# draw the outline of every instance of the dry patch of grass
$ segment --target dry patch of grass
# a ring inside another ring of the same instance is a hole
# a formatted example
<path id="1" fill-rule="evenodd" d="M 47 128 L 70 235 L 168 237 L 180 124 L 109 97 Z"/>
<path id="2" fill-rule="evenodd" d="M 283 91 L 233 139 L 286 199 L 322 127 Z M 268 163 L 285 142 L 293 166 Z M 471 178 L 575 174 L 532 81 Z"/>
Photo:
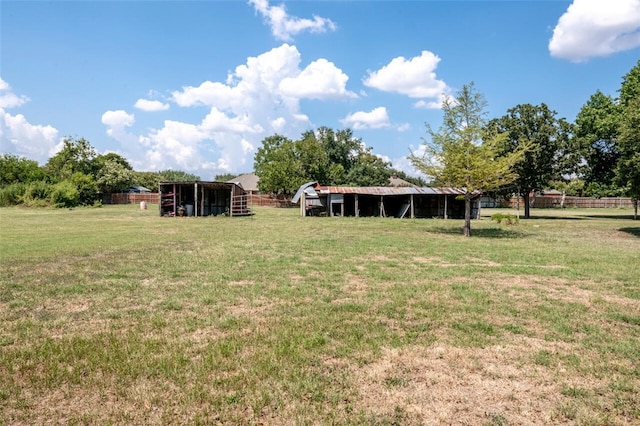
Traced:
<path id="1" fill-rule="evenodd" d="M 603 406 L 612 407 L 615 402 L 611 395 L 602 395 L 602 390 L 607 389 L 608 379 L 577 374 L 562 367 L 552 369 L 529 362 L 541 353 L 574 353 L 579 347 L 520 336 L 510 344 L 479 348 L 463 348 L 442 344 L 424 347 L 385 348 L 377 360 L 361 368 L 353 365 L 346 366 L 353 372 L 354 383 L 358 390 L 360 407 L 382 418 L 394 418 L 400 414 L 403 424 L 469 424 L 523 424 L 538 425 L 564 423 L 568 420 L 580 423 L 589 423 L 598 418 L 606 422 L 599 412 Z M 575 393 L 599 400 L 582 405 L 568 416 L 563 408 L 574 403 L 571 392 L 566 389 L 573 389 Z M 615 424 L 633 424 L 634 419 L 620 416 L 613 418 Z"/>

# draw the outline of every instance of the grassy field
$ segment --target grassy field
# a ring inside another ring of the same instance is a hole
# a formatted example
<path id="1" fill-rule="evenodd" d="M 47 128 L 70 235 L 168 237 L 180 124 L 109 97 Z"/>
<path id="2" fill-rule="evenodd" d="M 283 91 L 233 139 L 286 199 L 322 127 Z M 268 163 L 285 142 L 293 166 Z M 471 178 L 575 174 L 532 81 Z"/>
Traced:
<path id="1" fill-rule="evenodd" d="M 461 237 L 462 221 L 361 218 L 299 218 L 297 210 L 262 208 L 248 218 L 161 218 L 153 207 L 145 213 L 132 205 L 70 210 L 0 209 L 0 424 L 361 424 L 384 425 L 452 424 L 487 425 L 528 424 L 639 425 L 640 416 L 640 222 L 631 220 L 631 210 L 532 210 L 534 218 L 511 225 L 491 221 L 488 216 L 472 223 L 472 239 Z"/>

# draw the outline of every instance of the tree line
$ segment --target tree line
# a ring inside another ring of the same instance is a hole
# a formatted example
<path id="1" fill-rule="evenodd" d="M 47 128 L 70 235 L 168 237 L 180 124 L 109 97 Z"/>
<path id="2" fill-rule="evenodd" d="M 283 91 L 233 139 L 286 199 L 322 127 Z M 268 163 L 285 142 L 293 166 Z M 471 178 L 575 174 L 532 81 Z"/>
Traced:
<path id="1" fill-rule="evenodd" d="M 66 138 L 60 151 L 50 158 L 45 165 L 41 166 L 35 161 L 9 154 L 0 155 L 0 206 L 16 205 L 70 207 L 100 204 L 100 193 L 123 192 L 133 185 L 143 186 L 154 191 L 161 181 L 187 181 L 200 180 L 198 176 L 183 171 L 167 170 L 156 172 L 136 172 L 125 158 L 115 153 L 97 154 L 93 146 L 84 138 Z"/>
<path id="2" fill-rule="evenodd" d="M 595 195 L 629 195 L 634 201 L 634 218 L 637 218 L 640 195 L 640 60 L 623 78 L 619 97 L 615 99 L 597 91 L 580 110 L 575 123 L 567 122 L 544 104 L 538 105 L 522 104 L 508 110 L 506 115 L 490 120 L 486 120 L 486 101 L 471 83 L 458 92 L 456 98 L 445 100 L 443 104 L 443 123 L 437 131 L 426 125 L 430 139 L 426 141 L 426 152 L 421 155 L 412 154 L 410 158 L 413 164 L 438 183 L 465 189 L 465 235 L 470 236 L 470 201 L 476 194 L 490 191 L 514 193 L 525 198 L 525 218 L 530 216 L 529 194 L 550 185 L 579 188 Z"/>

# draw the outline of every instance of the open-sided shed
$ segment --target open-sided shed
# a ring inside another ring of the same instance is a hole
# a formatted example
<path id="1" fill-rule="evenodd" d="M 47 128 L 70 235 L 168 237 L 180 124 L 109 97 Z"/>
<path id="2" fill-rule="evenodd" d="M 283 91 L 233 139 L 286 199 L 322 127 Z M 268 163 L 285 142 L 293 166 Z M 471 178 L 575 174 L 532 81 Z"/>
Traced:
<path id="1" fill-rule="evenodd" d="M 225 214 L 232 216 L 244 216 L 252 214 L 247 206 L 246 193 L 242 187 L 234 183 L 228 182 L 218 182 L 197 181 L 193 182 L 163 182 L 159 183 L 160 203 L 160 216 L 214 216 Z"/>
<path id="2" fill-rule="evenodd" d="M 354 187 L 322 186 L 314 182 L 310 182 L 301 186 L 291 201 L 301 204 L 301 216 L 323 214 L 330 216 L 353 216 L 358 217 L 365 216 L 425 218 L 464 218 L 464 201 L 461 196 L 465 194 L 462 189 L 454 188 L 410 187 Z M 479 213 L 479 195 L 472 200 L 472 217 L 476 217 Z"/>

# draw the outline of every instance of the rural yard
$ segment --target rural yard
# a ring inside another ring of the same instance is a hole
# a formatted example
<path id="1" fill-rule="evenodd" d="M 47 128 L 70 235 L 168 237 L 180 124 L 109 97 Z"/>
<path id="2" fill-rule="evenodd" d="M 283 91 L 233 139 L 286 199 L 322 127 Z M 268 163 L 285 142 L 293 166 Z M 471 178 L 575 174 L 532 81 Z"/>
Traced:
<path id="1" fill-rule="evenodd" d="M 94 208 L 60 209 L 1 208 L 0 217 L 0 425 L 63 424 L 219 424 L 312 425 L 320 424 L 425 425 L 640 425 L 640 221 L 632 220 L 632 209 L 532 209 L 532 218 L 512 224 L 492 222 L 490 215 L 516 211 L 483 209 L 482 219 L 472 221 L 472 238 L 462 237 L 463 220 L 335 217 L 300 217 L 298 209 L 254 208 L 255 215 L 246 217 L 159 217 L 156 205 L 143 212 L 135 204 Z"/>

